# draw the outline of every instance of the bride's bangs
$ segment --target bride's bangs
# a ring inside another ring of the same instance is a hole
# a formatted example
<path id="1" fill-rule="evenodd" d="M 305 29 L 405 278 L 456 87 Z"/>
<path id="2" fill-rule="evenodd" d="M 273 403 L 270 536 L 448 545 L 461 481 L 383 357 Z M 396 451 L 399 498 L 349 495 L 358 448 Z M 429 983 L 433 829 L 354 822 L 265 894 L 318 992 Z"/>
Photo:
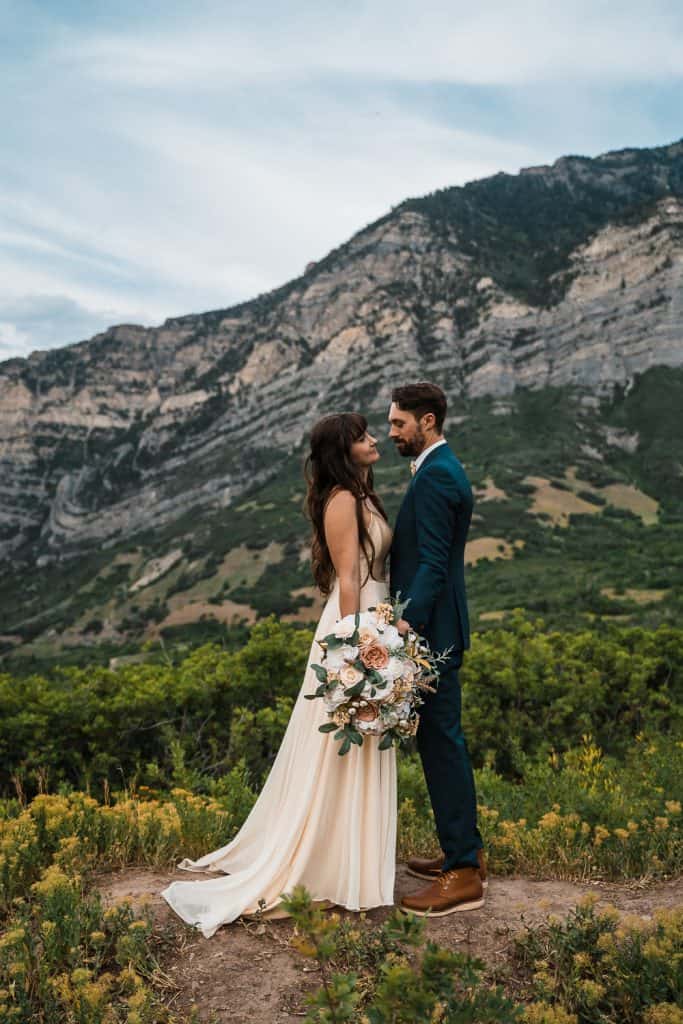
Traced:
<path id="1" fill-rule="evenodd" d="M 355 412 L 344 414 L 349 426 L 350 442 L 354 443 L 361 439 L 367 430 L 367 421 L 364 416 Z"/>

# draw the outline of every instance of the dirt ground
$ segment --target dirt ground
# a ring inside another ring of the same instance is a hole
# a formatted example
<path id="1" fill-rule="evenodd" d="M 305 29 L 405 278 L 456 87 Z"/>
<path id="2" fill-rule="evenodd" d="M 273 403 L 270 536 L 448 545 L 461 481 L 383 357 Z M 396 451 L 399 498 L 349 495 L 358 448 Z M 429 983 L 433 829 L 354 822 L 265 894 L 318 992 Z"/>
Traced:
<path id="1" fill-rule="evenodd" d="M 319 986 L 319 976 L 315 964 L 289 947 L 292 925 L 288 919 L 276 919 L 260 924 L 240 920 L 222 928 L 209 940 L 177 919 L 159 893 L 173 879 L 194 877 L 185 871 L 163 873 L 155 870 L 127 869 L 117 873 L 101 873 L 95 882 L 107 906 L 127 899 L 134 905 L 147 904 L 159 931 L 174 929 L 176 954 L 166 963 L 168 1004 L 186 1013 L 192 1005 L 198 1006 L 201 1022 L 208 1022 L 213 1011 L 215 1021 L 233 1024 L 281 1024 L 298 1021 L 305 1015 L 305 994 Z M 490 882 L 486 905 L 480 910 L 427 920 L 427 936 L 441 945 L 481 957 L 492 965 L 504 955 L 514 934 L 528 925 L 539 923 L 550 915 L 564 916 L 586 893 L 593 892 L 601 905 L 613 904 L 622 913 L 649 917 L 655 909 L 683 904 L 683 878 L 660 883 L 579 883 L 549 880 L 532 880 L 522 877 L 493 877 Z M 397 865 L 396 900 L 426 884 L 407 873 L 403 865 Z M 367 921 L 381 924 L 392 908 L 379 908 L 366 914 Z"/>

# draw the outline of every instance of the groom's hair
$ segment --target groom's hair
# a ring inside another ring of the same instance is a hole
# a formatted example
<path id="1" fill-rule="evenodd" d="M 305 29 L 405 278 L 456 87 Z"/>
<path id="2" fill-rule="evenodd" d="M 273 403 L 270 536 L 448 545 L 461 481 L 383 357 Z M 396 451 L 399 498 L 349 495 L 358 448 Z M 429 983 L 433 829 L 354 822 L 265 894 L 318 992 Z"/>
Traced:
<path id="1" fill-rule="evenodd" d="M 447 400 L 444 391 L 437 385 L 427 381 L 414 383 L 394 388 L 392 392 L 392 400 L 402 410 L 411 412 L 418 419 L 428 413 L 434 413 L 436 430 L 441 433 L 447 410 Z"/>

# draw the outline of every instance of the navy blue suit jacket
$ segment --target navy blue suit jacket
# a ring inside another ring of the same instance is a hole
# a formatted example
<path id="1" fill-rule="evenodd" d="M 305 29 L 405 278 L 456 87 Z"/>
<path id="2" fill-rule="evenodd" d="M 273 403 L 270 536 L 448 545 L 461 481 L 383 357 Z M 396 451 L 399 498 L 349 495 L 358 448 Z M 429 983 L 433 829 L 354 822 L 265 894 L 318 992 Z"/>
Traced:
<path id="1" fill-rule="evenodd" d="M 470 483 L 460 462 L 447 444 L 442 444 L 428 455 L 412 479 L 398 513 L 391 547 L 390 584 L 392 597 L 400 593 L 402 600 L 411 599 L 403 616 L 417 632 L 425 637 L 436 652 L 452 646 L 455 653 L 470 647 L 469 623 L 464 574 L 465 545 L 472 513 L 473 501 Z"/>

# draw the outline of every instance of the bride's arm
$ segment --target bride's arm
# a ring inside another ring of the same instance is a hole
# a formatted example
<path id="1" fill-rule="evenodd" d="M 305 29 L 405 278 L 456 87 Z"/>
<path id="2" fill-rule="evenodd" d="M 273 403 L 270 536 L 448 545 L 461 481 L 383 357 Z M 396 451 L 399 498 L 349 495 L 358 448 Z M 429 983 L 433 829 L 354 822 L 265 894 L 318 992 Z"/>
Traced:
<path id="1" fill-rule="evenodd" d="M 356 500 L 350 491 L 340 490 L 328 502 L 324 517 L 325 537 L 340 588 L 340 617 L 357 612 L 360 607 L 360 546 L 356 513 Z"/>

